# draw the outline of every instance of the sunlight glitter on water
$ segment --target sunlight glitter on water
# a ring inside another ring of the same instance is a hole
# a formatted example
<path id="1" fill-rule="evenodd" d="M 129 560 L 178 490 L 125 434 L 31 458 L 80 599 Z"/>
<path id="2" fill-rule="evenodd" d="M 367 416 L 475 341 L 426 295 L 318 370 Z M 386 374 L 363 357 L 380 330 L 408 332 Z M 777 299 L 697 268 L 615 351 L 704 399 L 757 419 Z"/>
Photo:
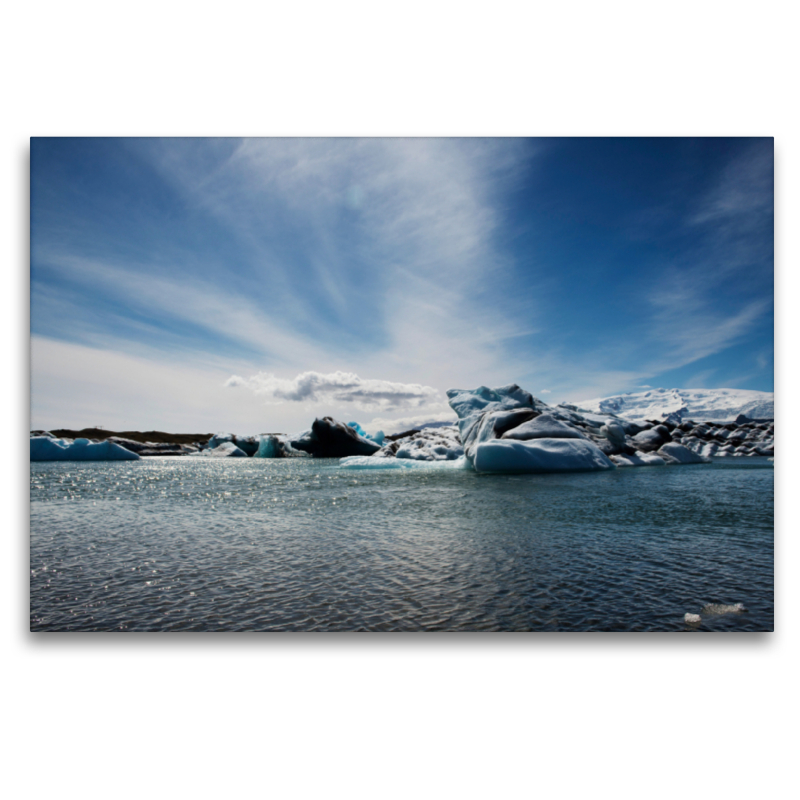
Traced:
<path id="1" fill-rule="evenodd" d="M 771 630 L 773 625 L 773 469 L 753 462 L 632 469 L 600 474 L 534 475 L 479 475 L 467 470 L 343 470 L 330 460 L 236 460 L 220 462 L 182 458 L 151 458 L 136 462 L 38 463 L 31 466 L 31 629 L 43 630 L 688 630 L 683 616 L 712 604 L 745 604 L 747 612 L 704 615 L 699 630 Z"/>

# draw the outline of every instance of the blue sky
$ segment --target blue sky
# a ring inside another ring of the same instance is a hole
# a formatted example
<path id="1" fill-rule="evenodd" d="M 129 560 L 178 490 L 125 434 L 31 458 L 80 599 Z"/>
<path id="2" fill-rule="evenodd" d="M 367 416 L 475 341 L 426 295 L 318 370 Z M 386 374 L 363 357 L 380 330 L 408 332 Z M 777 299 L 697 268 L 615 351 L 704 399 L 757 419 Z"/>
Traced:
<path id="1" fill-rule="evenodd" d="M 228 430 L 243 433 L 300 430 L 322 413 L 386 429 L 449 416 L 444 390 L 516 382 L 548 402 L 588 398 L 651 387 L 773 389 L 773 139 L 318 139 L 31 139 L 32 427 L 104 427 L 198 432 Z"/>

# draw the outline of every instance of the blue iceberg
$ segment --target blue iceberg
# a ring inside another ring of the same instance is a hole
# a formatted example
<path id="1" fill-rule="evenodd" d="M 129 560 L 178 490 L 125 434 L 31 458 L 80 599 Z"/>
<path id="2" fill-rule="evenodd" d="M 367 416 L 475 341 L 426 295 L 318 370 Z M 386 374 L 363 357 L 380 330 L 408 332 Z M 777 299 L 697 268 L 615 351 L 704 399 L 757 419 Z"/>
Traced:
<path id="1" fill-rule="evenodd" d="M 355 430 L 358 435 L 377 444 L 382 446 L 384 444 L 385 436 L 384 431 L 379 431 L 373 435 L 368 434 L 357 422 L 348 422 L 347 425 Z"/>
<path id="2" fill-rule="evenodd" d="M 119 445 L 109 441 L 93 442 L 84 438 L 79 438 L 72 441 L 59 439 L 49 436 L 30 437 L 30 461 L 58 461 L 62 460 L 77 461 L 136 460 L 140 459 L 139 455 Z"/>

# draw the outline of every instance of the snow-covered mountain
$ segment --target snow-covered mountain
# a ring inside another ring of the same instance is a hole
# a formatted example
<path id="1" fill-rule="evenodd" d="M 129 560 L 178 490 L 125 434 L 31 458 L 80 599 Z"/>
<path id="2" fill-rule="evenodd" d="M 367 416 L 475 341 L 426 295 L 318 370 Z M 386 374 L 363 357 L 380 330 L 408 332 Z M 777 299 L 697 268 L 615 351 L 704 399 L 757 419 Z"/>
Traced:
<path id="1" fill-rule="evenodd" d="M 665 419 L 671 415 L 678 419 L 700 421 L 734 421 L 738 415 L 743 414 L 750 418 L 763 419 L 774 418 L 774 393 L 752 390 L 730 389 L 663 389 L 659 388 L 637 393 L 628 393 L 609 397 L 584 400 L 572 403 L 580 409 L 597 413 L 610 413 L 631 421 L 648 419 L 655 420 Z"/>

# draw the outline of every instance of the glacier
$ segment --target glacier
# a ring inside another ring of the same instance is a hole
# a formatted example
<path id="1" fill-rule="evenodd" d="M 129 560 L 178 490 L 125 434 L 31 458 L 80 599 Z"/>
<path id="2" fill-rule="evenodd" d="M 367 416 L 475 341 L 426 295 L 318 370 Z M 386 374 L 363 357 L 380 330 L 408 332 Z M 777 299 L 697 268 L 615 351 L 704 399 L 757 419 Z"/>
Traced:
<path id="1" fill-rule="evenodd" d="M 630 421 L 643 420 L 668 420 L 676 424 L 689 418 L 696 421 L 733 422 L 741 415 L 751 420 L 774 419 L 774 393 L 754 390 L 728 389 L 668 389 L 658 388 L 645 391 L 584 400 L 570 404 L 581 410 L 597 413 L 608 413 Z"/>

